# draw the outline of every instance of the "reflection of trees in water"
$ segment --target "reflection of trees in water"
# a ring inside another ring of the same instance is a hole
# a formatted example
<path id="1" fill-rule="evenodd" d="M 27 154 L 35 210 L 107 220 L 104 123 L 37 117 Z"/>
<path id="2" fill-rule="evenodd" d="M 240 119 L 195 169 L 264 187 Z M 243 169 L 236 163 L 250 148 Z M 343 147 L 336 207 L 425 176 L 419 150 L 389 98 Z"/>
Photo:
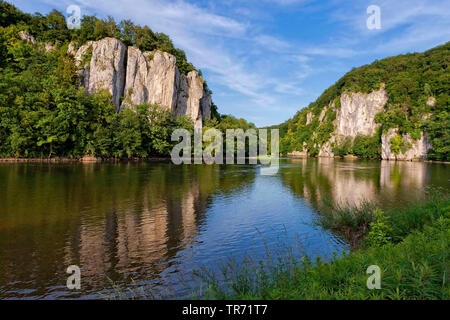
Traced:
<path id="1" fill-rule="evenodd" d="M 3 222 L 0 237 L 0 251 L 13 253 L 7 256 L 0 254 L 0 285 L 15 281 L 34 281 L 43 290 L 51 284 L 65 285 L 65 268 L 72 263 L 82 267 L 82 275 L 91 280 L 109 277 L 114 280 L 119 279 L 124 272 L 147 274 L 149 279 L 158 277 L 158 273 L 174 262 L 175 255 L 198 234 L 200 226 L 205 223 L 205 212 L 215 193 L 226 194 L 253 183 L 255 170 L 244 171 L 234 166 L 177 166 L 165 163 L 155 164 L 140 163 L 136 164 L 120 164 L 60 165 L 50 166 L 43 164 L 0 167 L 0 176 L 9 186 L 0 192 Z M 85 289 L 89 289 L 91 282 L 85 283 Z M 18 194 L 22 198 L 20 202 L 15 201 Z M 21 264 L 23 273 L 16 269 Z M 29 191 L 30 197 L 24 196 Z"/>
<path id="2" fill-rule="evenodd" d="M 280 173 L 282 181 L 298 196 L 308 199 L 317 208 L 322 206 L 324 197 L 329 199 L 336 203 L 347 204 L 359 204 L 365 200 L 381 203 L 394 202 L 401 198 L 411 200 L 423 193 L 423 188 L 430 179 L 429 164 L 419 162 L 367 161 L 349 161 L 326 158 L 316 159 L 293 159 L 287 162 L 294 165 L 282 169 Z"/>

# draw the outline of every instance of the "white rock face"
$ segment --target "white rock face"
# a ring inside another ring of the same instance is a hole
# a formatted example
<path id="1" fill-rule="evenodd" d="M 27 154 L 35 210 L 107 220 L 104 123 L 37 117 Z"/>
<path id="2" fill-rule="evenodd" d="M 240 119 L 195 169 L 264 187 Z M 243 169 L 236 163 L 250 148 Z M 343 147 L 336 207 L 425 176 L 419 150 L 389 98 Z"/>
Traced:
<path id="1" fill-rule="evenodd" d="M 320 146 L 318 156 L 321 157 L 334 157 L 333 146 L 342 142 L 347 138 L 353 139 L 360 135 L 365 136 L 375 134 L 379 124 L 375 123 L 375 116 L 384 110 L 384 107 L 388 100 L 388 96 L 382 85 L 380 90 L 372 92 L 368 94 L 360 93 L 343 93 L 340 98 L 341 106 L 336 111 L 336 119 L 334 122 L 335 129 L 328 141 Z M 428 150 L 432 147 L 427 138 L 426 133 L 422 133 L 421 138 L 415 141 L 408 135 L 402 136 L 406 149 L 405 153 L 394 154 L 391 150 L 391 145 L 390 140 L 397 135 L 399 129 L 390 129 L 387 133 L 382 135 L 382 159 L 387 160 L 422 160 L 426 159 Z M 336 109 L 334 103 L 329 106 L 324 107 L 319 116 L 319 122 L 322 123 L 329 108 Z M 311 123 L 314 119 L 314 115 L 310 112 L 307 115 L 307 124 Z M 435 99 L 432 97 L 428 99 L 427 104 L 432 107 L 435 103 Z M 423 120 L 427 119 L 431 114 L 423 115 Z M 316 133 L 314 133 L 312 138 L 316 138 Z"/>
<path id="2" fill-rule="evenodd" d="M 88 93 L 92 94 L 99 89 L 107 89 L 111 94 L 118 111 L 128 107 L 133 108 L 134 105 L 145 103 L 159 105 L 171 111 L 177 116 L 187 115 L 194 121 L 196 128 L 202 128 L 202 119 L 211 117 L 211 96 L 204 87 L 204 81 L 197 71 L 192 71 L 186 76 L 180 73 L 176 65 L 176 57 L 163 51 L 142 52 L 136 47 L 126 48 L 119 40 L 112 38 L 106 38 L 101 40 L 88 42 L 78 49 L 71 43 L 67 52 L 73 55 L 79 69 L 78 74 L 80 81 L 80 85 L 86 88 Z M 123 96 L 123 103 L 120 102 Z"/>
<path id="3" fill-rule="evenodd" d="M 314 116 L 312 113 L 313 112 L 309 112 L 307 115 L 307 118 L 306 125 L 309 125 L 311 123 Z"/>
<path id="4" fill-rule="evenodd" d="M 427 155 L 428 150 L 432 147 L 430 142 L 428 141 L 426 133 L 424 134 L 422 131 L 421 138 L 415 141 L 407 134 L 402 136 L 405 146 L 409 147 L 405 153 L 399 152 L 399 154 L 395 154 L 391 149 L 391 139 L 397 136 L 398 132 L 397 128 L 394 129 L 390 128 L 387 133 L 382 135 L 382 159 L 385 160 L 425 160 Z"/>
<path id="5" fill-rule="evenodd" d="M 333 153 L 331 144 L 334 142 L 334 137 L 331 138 L 331 139 L 321 146 L 320 151 L 319 149 L 318 157 L 334 157 L 334 153 Z"/>
<path id="6" fill-rule="evenodd" d="M 341 106 L 337 111 L 337 122 L 336 135 L 341 136 L 350 137 L 354 138 L 358 135 L 374 135 L 377 127 L 377 125 L 374 120 L 376 114 L 384 110 L 384 107 L 388 100 L 388 95 L 384 89 L 381 89 L 370 93 L 369 94 L 359 93 L 342 94 L 341 99 Z"/>
<path id="7" fill-rule="evenodd" d="M 42 49 L 46 52 L 48 53 L 54 50 L 56 50 L 57 46 L 51 43 L 45 43 L 37 42 L 34 37 L 27 32 L 28 31 L 19 31 L 19 37 L 23 40 L 27 41 L 30 44 L 34 46 L 38 45 L 38 48 Z"/>
<path id="8" fill-rule="evenodd" d="M 202 114 L 201 109 L 200 102 L 203 97 L 204 93 L 203 86 L 203 79 L 199 75 L 197 71 L 192 71 L 187 74 L 188 88 L 189 86 L 188 97 L 186 103 L 186 115 L 191 117 L 195 122 L 196 128 L 201 127 L 202 119 Z M 177 110 L 180 107 L 184 106 L 177 106 Z"/>
<path id="9" fill-rule="evenodd" d="M 175 79 L 176 71 L 176 61 L 175 57 L 167 53 L 157 51 L 153 53 L 149 52 L 142 53 L 140 50 L 134 47 L 129 47 L 128 54 L 126 80 L 124 105 L 128 106 L 143 103 L 156 104 L 174 110 L 176 103 Z"/>
<path id="10" fill-rule="evenodd" d="M 96 42 L 91 41 L 82 46 L 75 52 L 73 45 L 69 45 L 68 52 L 74 56 L 77 66 L 82 67 L 78 72 L 81 86 L 85 87 L 88 93 L 92 94 L 99 90 L 104 89 L 108 90 L 112 97 L 113 102 L 116 106 L 118 111 L 121 103 L 120 100 L 123 95 L 125 83 L 125 62 L 127 50 L 126 46 L 118 40 L 114 38 L 105 38 Z M 92 55 L 90 59 L 86 59 L 88 54 Z"/>
<path id="11" fill-rule="evenodd" d="M 128 107 L 142 103 L 156 104 L 164 107 L 172 111 L 177 116 L 187 115 L 195 122 L 196 126 L 201 128 L 202 118 L 210 118 L 211 114 L 211 98 L 204 88 L 204 81 L 196 70 L 189 72 L 187 76 L 182 75 L 176 66 L 176 58 L 172 55 L 161 51 L 147 52 L 142 53 L 138 48 L 130 47 L 128 50 L 127 73 L 126 77 L 125 96 L 123 107 Z"/>
<path id="12" fill-rule="evenodd" d="M 25 31 L 19 31 L 19 37 L 23 40 L 27 41 L 30 44 L 35 45 L 36 43 L 36 41 L 34 37 L 27 32 Z"/>
<path id="13" fill-rule="evenodd" d="M 435 106 L 436 102 L 436 99 L 433 97 L 429 97 L 427 100 L 426 104 L 429 106 Z"/>
<path id="14" fill-rule="evenodd" d="M 120 99 L 123 95 L 125 82 L 125 63 L 127 47 L 118 40 L 113 38 L 106 38 L 93 43 L 92 50 L 92 58 L 91 58 L 87 89 L 90 94 L 92 94 L 99 89 L 106 89 L 112 94 L 113 102 L 118 109 L 120 105 Z"/>

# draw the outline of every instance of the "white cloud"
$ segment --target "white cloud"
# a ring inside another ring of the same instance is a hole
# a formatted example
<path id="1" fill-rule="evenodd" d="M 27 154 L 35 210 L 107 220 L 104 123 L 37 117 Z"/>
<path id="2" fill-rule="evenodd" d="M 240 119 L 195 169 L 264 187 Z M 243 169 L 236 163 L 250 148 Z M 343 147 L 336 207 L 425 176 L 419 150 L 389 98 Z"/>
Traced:
<path id="1" fill-rule="evenodd" d="M 266 49 L 269 50 L 278 52 L 290 48 L 290 44 L 278 38 L 268 35 L 266 35 L 262 34 L 264 35 L 259 35 L 254 38 L 255 41 Z"/>

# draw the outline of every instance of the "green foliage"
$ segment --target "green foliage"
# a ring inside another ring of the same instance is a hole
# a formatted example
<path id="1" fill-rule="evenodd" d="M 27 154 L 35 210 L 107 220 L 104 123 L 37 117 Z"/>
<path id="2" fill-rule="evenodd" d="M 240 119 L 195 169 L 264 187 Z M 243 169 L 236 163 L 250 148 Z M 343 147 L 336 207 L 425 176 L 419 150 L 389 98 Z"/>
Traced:
<path id="1" fill-rule="evenodd" d="M 379 129 L 376 134 L 372 136 L 357 136 L 353 142 L 352 154 L 360 158 L 373 159 L 379 159 L 381 156 L 381 135 Z"/>
<path id="2" fill-rule="evenodd" d="M 411 139 L 419 139 L 423 131 L 427 132 L 433 146 L 428 155 L 428 159 L 450 161 L 450 125 L 449 106 L 450 78 L 448 69 L 450 52 L 450 42 L 422 53 L 401 55 L 384 59 L 352 70 L 330 87 L 314 102 L 297 113 L 293 118 L 278 126 L 280 130 L 280 148 L 285 153 L 297 150 L 298 146 L 307 141 L 309 154 L 317 154 L 318 147 L 327 136 L 329 119 L 325 119 L 322 128 L 318 127 L 310 128 L 306 125 L 306 114 L 310 112 L 317 118 L 325 107 L 334 104 L 336 109 L 340 109 L 340 96 L 346 92 L 361 92 L 366 93 L 380 89 L 380 85 L 384 84 L 389 97 L 385 110 L 376 116 L 376 122 L 382 124 L 382 132 L 386 132 L 391 128 L 399 128 L 399 135 L 410 134 Z M 379 143 L 374 141 L 358 141 L 358 148 L 354 152 L 368 158 L 376 157 Z M 437 100 L 434 106 L 427 105 L 428 97 L 433 97 Z M 399 153 L 403 147 L 405 151 L 409 146 L 399 146 L 395 146 Z M 423 120 L 428 114 L 432 114 L 427 120 Z"/>
<path id="3" fill-rule="evenodd" d="M 62 156 L 76 158 L 88 155 L 103 157 L 135 157 L 168 156 L 172 145 L 170 140 L 171 132 L 177 127 L 193 127 L 184 119 L 174 120 L 170 112 L 155 106 L 143 105 L 137 106 L 135 111 L 127 109 L 117 115 L 108 92 L 101 92 L 93 96 L 88 96 L 83 88 L 79 89 L 73 59 L 67 55 L 66 48 L 46 53 L 16 38 L 17 29 L 14 25 L 0 30 L 3 51 L 8 63 L 0 72 L 0 157 L 43 157 Z"/>
<path id="4" fill-rule="evenodd" d="M 61 12 L 54 10 L 45 16 L 38 13 L 32 15 L 23 13 L 11 4 L 1 0 L 0 3 L 0 27 L 5 27 L 16 25 L 22 30 L 26 30 L 39 41 L 61 45 L 73 41 L 81 45 L 91 40 L 95 41 L 107 37 L 113 37 L 118 39 L 128 46 L 135 46 L 144 51 L 148 51 L 159 50 L 173 54 L 176 58 L 176 64 L 181 73 L 186 74 L 195 69 L 193 65 L 187 61 L 186 55 L 183 50 L 175 48 L 169 36 L 163 33 L 155 33 L 147 26 L 142 27 L 129 20 L 124 20 L 118 23 L 111 17 L 104 19 L 100 19 L 94 16 L 83 16 L 81 20 L 81 28 L 78 30 L 68 30 L 65 17 Z"/>
<path id="5" fill-rule="evenodd" d="M 342 142 L 337 145 L 332 149 L 334 154 L 339 156 L 341 157 L 345 157 L 343 156 L 347 155 L 351 154 L 352 148 L 352 140 L 350 137 L 346 137 Z"/>
<path id="6" fill-rule="evenodd" d="M 218 115 L 219 118 L 206 119 L 204 123 L 203 131 L 214 128 L 219 130 L 222 134 L 223 147 L 225 152 L 227 146 L 226 141 L 226 133 L 227 129 L 242 129 L 244 132 L 250 129 L 254 129 L 257 133 L 256 126 L 252 123 L 247 122 L 244 118 L 238 119 L 231 115 Z M 249 140 L 245 138 L 245 153 L 247 157 L 249 154 Z M 235 156 L 237 153 L 238 143 L 235 143 L 234 146 Z M 210 143 L 206 143 L 207 146 Z M 267 138 L 270 139 L 270 136 Z"/>
<path id="7" fill-rule="evenodd" d="M 335 256 L 327 262 L 319 258 L 313 261 L 307 256 L 299 258 L 293 254 L 294 248 L 289 248 L 283 252 L 268 252 L 264 260 L 254 260 L 246 256 L 243 261 L 230 260 L 222 265 L 220 275 L 204 269 L 198 275 L 206 284 L 207 292 L 203 295 L 212 299 L 314 299 L 364 300 L 373 299 L 398 300 L 430 299 L 445 300 L 450 299 L 450 291 L 448 279 L 450 227 L 450 203 L 447 196 L 401 210 L 384 214 L 377 210 L 378 218 L 369 224 L 374 228 L 368 233 L 378 231 L 384 236 L 375 240 L 374 244 L 352 253 L 343 252 L 341 257 Z M 369 290 L 366 284 L 368 277 L 366 270 L 369 265 L 378 265 L 381 270 L 381 290 Z M 417 211 L 416 216 L 433 217 L 417 221 L 417 224 L 403 225 L 407 232 L 398 237 L 396 224 L 401 221 L 396 218 L 398 214 L 405 220 L 411 211 Z M 390 234 L 398 240 L 393 243 L 378 240 L 383 239 L 388 240 Z"/>
<path id="8" fill-rule="evenodd" d="M 406 150 L 404 141 L 401 135 L 397 134 L 396 136 L 390 139 L 391 149 L 392 152 L 397 155 L 401 153 L 400 152 L 404 153 L 405 151 Z"/>
<path id="9" fill-rule="evenodd" d="M 80 45 L 90 40 L 97 40 L 107 37 L 116 37 L 128 45 L 134 45 L 146 51 L 158 49 L 176 55 L 178 68 L 185 74 L 196 69 L 187 61 L 184 51 L 175 48 L 167 35 L 153 32 L 150 28 L 137 26 L 127 19 L 118 24 L 110 17 L 104 20 L 91 16 L 83 16 L 81 30 L 68 30 L 63 14 L 55 10 L 44 16 L 37 13 L 33 15 L 24 14 L 8 3 L 0 0 L 0 157 L 62 157 L 77 158 L 88 155 L 106 158 L 122 158 L 168 156 L 174 144 L 171 140 L 171 134 L 175 128 L 185 128 L 193 132 L 193 123 L 189 118 L 183 117 L 175 119 L 171 112 L 160 107 L 143 104 L 116 114 L 109 92 L 101 91 L 90 97 L 83 88 L 78 88 L 78 81 L 74 59 L 66 53 L 69 42 L 74 41 Z M 223 128 L 232 127 L 255 127 L 242 119 L 236 119 L 230 116 L 221 116 L 217 110 L 217 106 L 212 105 L 212 126 Z M 47 52 L 22 40 L 18 33 L 24 30 L 34 36 L 37 41 L 54 43 L 58 44 L 57 49 Z M 90 60 L 91 48 L 83 58 L 83 63 Z M 205 83 L 205 90 L 212 94 Z"/>
<path id="10" fill-rule="evenodd" d="M 378 209 L 374 211 L 375 220 L 368 225 L 370 230 L 367 236 L 367 242 L 370 247 L 380 247 L 389 243 L 391 239 L 392 229 L 389 216 L 385 215 L 383 211 Z"/>
<path id="11" fill-rule="evenodd" d="M 317 218 L 316 223 L 326 229 L 329 229 L 342 235 L 350 244 L 354 248 L 358 248 L 361 244 L 363 237 L 365 237 L 369 229 L 369 225 L 375 220 L 374 211 L 375 213 L 375 205 L 369 202 L 363 202 L 359 205 L 348 205 L 350 204 L 343 205 L 336 203 L 330 203 L 326 201 L 328 208 L 325 208 Z"/>

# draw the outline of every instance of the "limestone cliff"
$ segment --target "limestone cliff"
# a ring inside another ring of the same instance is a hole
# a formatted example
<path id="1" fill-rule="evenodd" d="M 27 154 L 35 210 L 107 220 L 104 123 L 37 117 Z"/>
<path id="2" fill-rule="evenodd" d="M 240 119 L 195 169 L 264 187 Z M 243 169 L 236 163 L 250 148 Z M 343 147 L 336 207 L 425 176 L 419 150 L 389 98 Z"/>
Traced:
<path id="1" fill-rule="evenodd" d="M 176 65 L 176 57 L 168 53 L 156 50 L 151 52 L 143 52 L 135 47 L 125 47 L 119 40 L 112 38 L 107 38 L 94 42 L 88 42 L 77 50 L 71 45 L 68 50 L 74 57 L 80 70 L 78 72 L 81 86 L 85 87 L 90 94 L 99 89 L 107 89 L 110 93 L 118 111 L 143 103 L 156 104 L 172 111 L 177 117 L 185 115 L 193 120 L 197 128 L 202 126 L 202 119 L 211 117 L 211 98 L 204 85 L 204 81 L 197 71 L 191 71 L 186 76 L 179 71 Z"/>
<path id="2" fill-rule="evenodd" d="M 397 127 L 394 129 L 389 129 L 388 132 L 382 135 L 382 159 L 387 160 L 425 160 L 428 150 L 431 149 L 431 144 L 428 140 L 426 133 L 422 132 L 420 139 L 415 140 L 411 138 L 409 134 L 399 136 L 403 142 L 404 147 L 396 153 L 392 151 L 391 142 L 392 139 L 399 135 Z"/>
<path id="3" fill-rule="evenodd" d="M 323 108 L 319 115 L 315 115 L 311 112 L 306 113 L 305 125 L 317 125 L 312 135 L 313 141 L 317 141 L 318 129 L 327 122 L 326 115 L 329 110 L 336 113 L 335 119 L 331 121 L 333 129 L 327 141 L 320 143 L 316 142 L 313 147 L 318 149 L 317 155 L 320 157 L 334 157 L 333 148 L 347 139 L 353 141 L 358 136 L 371 136 L 375 134 L 380 125 L 375 122 L 375 117 L 378 113 L 383 112 L 388 100 L 388 95 L 382 83 L 379 90 L 368 93 L 345 92 L 339 98 L 339 103 L 337 107 L 334 102 Z M 432 147 L 425 132 L 422 132 L 420 139 L 415 140 L 408 134 L 400 136 L 403 141 L 400 150 L 393 151 L 391 147 L 391 140 L 398 135 L 398 129 L 391 129 L 386 133 L 382 134 L 381 141 L 381 157 L 385 160 L 422 160 L 426 159 L 427 152 Z M 307 152 L 305 144 L 303 151 L 294 151 L 288 154 L 294 156 L 304 156 Z M 318 121 L 313 124 L 314 120 Z M 429 103 L 432 103 L 431 98 Z"/>
<path id="4" fill-rule="evenodd" d="M 80 77 L 80 84 L 85 87 L 88 93 L 92 94 L 99 90 L 106 89 L 111 94 L 113 102 L 116 106 L 118 111 L 121 103 L 120 100 L 123 95 L 125 82 L 125 63 L 127 48 L 122 42 L 114 38 L 106 38 L 101 40 L 93 42 L 89 42 L 78 49 L 74 56 L 78 64 L 81 68 L 78 73 Z M 73 47 L 69 47 L 69 52 L 73 53 Z"/>
<path id="5" fill-rule="evenodd" d="M 341 107 L 337 110 L 336 125 L 336 135 L 339 136 L 354 138 L 359 135 L 374 135 L 378 126 L 375 122 L 375 115 L 383 110 L 385 105 L 388 100 L 388 96 L 384 89 L 381 89 L 368 94 L 358 93 L 344 93 L 340 98 Z"/>

